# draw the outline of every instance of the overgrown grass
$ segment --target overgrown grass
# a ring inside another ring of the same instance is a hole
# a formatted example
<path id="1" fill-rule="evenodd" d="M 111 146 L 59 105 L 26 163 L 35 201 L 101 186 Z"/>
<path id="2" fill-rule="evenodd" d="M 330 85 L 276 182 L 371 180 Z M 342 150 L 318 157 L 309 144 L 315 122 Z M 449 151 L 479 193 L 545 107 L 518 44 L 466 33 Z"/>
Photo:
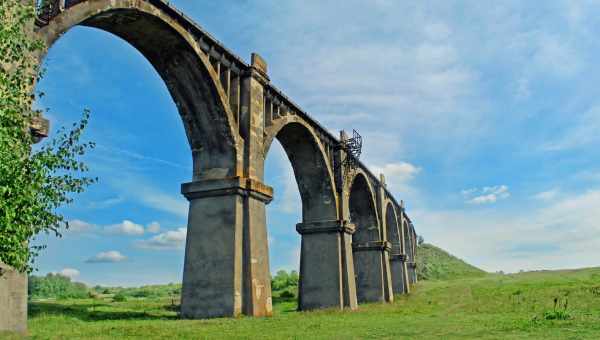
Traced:
<path id="1" fill-rule="evenodd" d="M 30 334 L 33 339 L 60 338 L 112 339 L 117 338 L 168 338 L 199 339 L 246 338 L 250 339 L 323 338 L 351 339 L 356 338 L 396 338 L 419 339 L 423 338 L 470 339 L 600 339 L 600 268 L 582 270 L 529 272 L 512 275 L 489 274 L 482 277 L 420 282 L 409 296 L 399 296 L 393 304 L 375 304 L 361 305 L 358 311 L 345 311 L 327 310 L 312 312 L 296 312 L 296 300 L 276 298 L 273 318 L 251 318 L 200 320 L 180 320 L 170 298 L 135 298 L 122 302 L 113 302 L 110 296 L 93 299 L 32 302 L 30 309 Z M 555 310 L 568 312 L 568 318 L 546 317 Z"/>
<path id="2" fill-rule="evenodd" d="M 417 246 L 417 275 L 420 280 L 448 280 L 460 278 L 479 277 L 486 275 L 486 272 L 473 266 L 437 247 L 430 244 L 425 243 Z"/>

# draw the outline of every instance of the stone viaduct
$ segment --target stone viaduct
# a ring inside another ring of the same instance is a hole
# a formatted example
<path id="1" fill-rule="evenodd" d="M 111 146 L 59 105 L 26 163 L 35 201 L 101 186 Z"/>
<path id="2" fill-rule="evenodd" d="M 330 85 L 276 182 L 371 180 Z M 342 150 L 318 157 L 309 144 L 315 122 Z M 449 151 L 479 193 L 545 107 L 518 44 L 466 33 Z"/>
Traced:
<path id="1" fill-rule="evenodd" d="M 257 54 L 253 54 L 249 65 L 182 13 L 162 0 L 57 0 L 42 13 L 36 23 L 36 33 L 49 47 L 73 26 L 80 25 L 98 28 L 124 39 L 144 55 L 164 80 L 181 116 L 193 158 L 192 182 L 182 184 L 181 191 L 190 203 L 182 292 L 181 311 L 184 318 L 202 318 L 240 315 L 267 316 L 272 314 L 272 306 L 265 207 L 273 197 L 273 190 L 264 182 L 264 161 L 274 138 L 282 144 L 292 165 L 302 201 L 302 220 L 295 226 L 301 237 L 299 310 L 330 307 L 355 309 L 360 302 L 392 301 L 395 294 L 408 293 L 412 283 L 416 282 L 415 260 L 416 232 L 404 209 L 387 189 L 383 175 L 377 177 L 361 163 L 350 168 L 345 160 L 351 157 L 343 146 L 347 137 L 343 131 L 337 139 L 287 97 L 269 81 L 266 62 Z"/>

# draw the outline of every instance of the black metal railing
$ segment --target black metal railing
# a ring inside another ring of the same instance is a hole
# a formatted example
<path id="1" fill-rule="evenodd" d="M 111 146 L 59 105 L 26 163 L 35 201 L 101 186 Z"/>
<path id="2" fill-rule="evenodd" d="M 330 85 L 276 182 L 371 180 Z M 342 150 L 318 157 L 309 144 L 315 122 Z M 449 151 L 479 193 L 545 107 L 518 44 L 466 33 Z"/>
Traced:
<path id="1" fill-rule="evenodd" d="M 60 5 L 61 1 L 59 0 L 42 0 L 37 3 L 36 14 L 37 12 L 36 21 L 37 26 L 43 26 L 48 24 L 50 20 L 58 15 L 61 11 Z"/>
<path id="2" fill-rule="evenodd" d="M 88 0 L 39 0 L 36 7 L 37 17 L 36 24 L 39 26 L 44 26 L 48 24 L 53 18 L 60 14 L 63 9 L 68 8 L 82 2 L 86 1 Z"/>

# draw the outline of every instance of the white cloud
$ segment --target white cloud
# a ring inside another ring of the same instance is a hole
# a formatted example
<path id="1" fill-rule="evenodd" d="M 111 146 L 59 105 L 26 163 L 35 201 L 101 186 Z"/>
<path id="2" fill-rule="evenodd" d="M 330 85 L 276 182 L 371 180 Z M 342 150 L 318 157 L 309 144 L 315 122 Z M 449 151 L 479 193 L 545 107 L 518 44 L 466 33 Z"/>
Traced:
<path id="1" fill-rule="evenodd" d="M 94 225 L 78 219 L 74 219 L 69 221 L 68 222 L 69 227 L 68 229 L 69 231 L 78 233 L 89 232 L 96 230 L 96 226 Z"/>
<path id="2" fill-rule="evenodd" d="M 421 172 L 421 168 L 407 162 L 394 162 L 379 166 L 372 167 L 373 173 L 377 175 L 383 172 L 387 187 L 391 192 L 395 194 L 398 200 L 410 201 L 413 204 L 420 199 L 418 190 L 412 183 L 413 179 Z"/>
<path id="3" fill-rule="evenodd" d="M 111 225 L 105 227 L 105 231 L 112 234 L 131 235 L 140 235 L 144 234 L 144 227 L 129 220 L 125 220 L 120 223 Z"/>
<path id="4" fill-rule="evenodd" d="M 58 274 L 74 279 L 80 275 L 80 274 L 79 270 L 71 268 L 65 268 L 58 273 Z"/>
<path id="5" fill-rule="evenodd" d="M 154 221 L 147 225 L 146 230 L 147 232 L 152 233 L 158 233 L 160 230 L 160 225 L 158 222 Z"/>
<path id="6" fill-rule="evenodd" d="M 114 263 L 126 261 L 127 257 L 123 255 L 118 251 L 112 250 L 113 251 L 101 252 L 85 261 L 88 263 Z"/>
<path id="7" fill-rule="evenodd" d="M 467 200 L 467 203 L 474 204 L 490 204 L 507 198 L 511 195 L 506 185 L 500 185 L 498 186 L 484 187 L 480 189 L 476 188 L 462 190 L 461 193 Z"/>
<path id="8" fill-rule="evenodd" d="M 145 240 L 139 240 L 135 242 L 136 246 L 143 249 L 158 250 L 183 249 L 185 245 L 187 230 L 186 228 L 179 228 L 175 230 L 170 230 L 157 235 L 149 239 Z"/>
<path id="9" fill-rule="evenodd" d="M 395 163 L 388 163 L 381 167 L 376 166 L 372 168 L 376 174 L 383 173 L 386 179 L 386 182 L 393 183 L 405 183 L 413 179 L 422 169 L 410 163 L 404 162 L 397 162 Z"/>

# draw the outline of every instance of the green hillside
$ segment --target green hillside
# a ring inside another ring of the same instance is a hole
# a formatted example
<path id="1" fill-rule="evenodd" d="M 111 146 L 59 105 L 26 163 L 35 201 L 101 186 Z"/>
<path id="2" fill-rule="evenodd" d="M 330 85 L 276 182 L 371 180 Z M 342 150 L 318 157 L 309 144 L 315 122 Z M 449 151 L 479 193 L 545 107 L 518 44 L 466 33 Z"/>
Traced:
<path id="1" fill-rule="evenodd" d="M 473 266 L 437 247 L 423 242 L 417 249 L 417 271 L 419 280 L 448 280 L 484 276 L 486 272 Z"/>

